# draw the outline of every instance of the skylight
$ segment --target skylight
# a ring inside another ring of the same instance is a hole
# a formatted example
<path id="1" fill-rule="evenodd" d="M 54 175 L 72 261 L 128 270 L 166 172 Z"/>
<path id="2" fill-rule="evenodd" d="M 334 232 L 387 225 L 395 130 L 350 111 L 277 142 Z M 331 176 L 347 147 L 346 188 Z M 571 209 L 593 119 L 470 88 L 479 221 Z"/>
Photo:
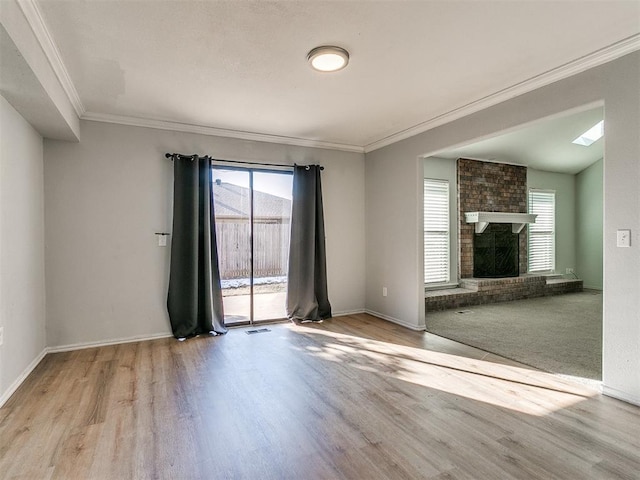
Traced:
<path id="1" fill-rule="evenodd" d="M 604 133 L 603 120 L 601 121 L 572 141 L 572 143 L 584 146 L 589 146 L 598 140 L 602 137 Z"/>

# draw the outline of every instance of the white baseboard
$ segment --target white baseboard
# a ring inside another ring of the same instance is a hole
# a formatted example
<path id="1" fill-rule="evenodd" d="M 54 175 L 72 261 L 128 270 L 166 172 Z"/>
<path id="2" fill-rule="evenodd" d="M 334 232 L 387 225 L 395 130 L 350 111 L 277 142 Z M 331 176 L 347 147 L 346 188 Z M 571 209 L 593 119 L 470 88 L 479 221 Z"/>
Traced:
<path id="1" fill-rule="evenodd" d="M 365 308 L 365 313 L 372 315 L 404 327 L 410 329 L 414 331 L 425 331 L 426 325 L 421 326 L 417 326 L 396 318 L 388 316 L 384 314 L 374 311 Z"/>
<path id="2" fill-rule="evenodd" d="M 602 292 L 602 286 L 595 286 L 583 285 L 583 289 L 586 290 L 592 290 Z"/>
<path id="3" fill-rule="evenodd" d="M 165 338 L 173 336 L 172 333 L 157 333 L 159 334 L 141 335 L 121 338 L 104 341 L 85 342 L 58 346 L 48 348 L 46 352 L 50 353 L 64 352 L 105 346 L 152 340 L 160 338 Z"/>
<path id="4" fill-rule="evenodd" d="M 26 379 L 42 360 L 48 352 L 48 349 L 45 347 L 40 353 L 27 367 L 22 373 L 0 397 L 0 406 L 1 408 L 12 395 L 21 385 Z"/>
<path id="5" fill-rule="evenodd" d="M 607 396 L 609 396 L 633 405 L 640 406 L 640 397 L 611 387 L 609 387 L 603 384 L 602 387 L 602 393 Z"/>
<path id="6" fill-rule="evenodd" d="M 332 317 L 338 317 L 350 315 L 360 314 L 365 313 L 365 309 L 359 309 L 355 310 L 349 310 L 334 312 L 332 312 Z"/>

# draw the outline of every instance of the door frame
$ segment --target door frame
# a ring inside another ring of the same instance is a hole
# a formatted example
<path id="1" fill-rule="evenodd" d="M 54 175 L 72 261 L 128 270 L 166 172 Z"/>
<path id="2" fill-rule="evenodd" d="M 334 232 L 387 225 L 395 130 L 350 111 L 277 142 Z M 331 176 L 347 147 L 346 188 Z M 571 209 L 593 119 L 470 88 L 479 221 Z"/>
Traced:
<path id="1" fill-rule="evenodd" d="M 280 174 L 293 176 L 293 167 L 283 166 L 282 169 L 247 166 L 227 165 L 222 161 L 212 160 L 210 164 L 210 182 L 213 187 L 214 177 L 213 173 L 215 169 L 245 172 L 249 173 L 249 224 L 250 228 L 249 233 L 250 238 L 249 245 L 250 270 L 249 283 L 249 321 L 234 322 L 232 326 L 236 326 L 255 325 L 259 323 L 269 323 L 280 319 L 275 319 L 255 320 L 254 287 L 254 224 L 254 185 L 253 176 L 255 172 L 262 173 Z M 214 205 L 214 216 L 215 214 L 215 203 Z"/>

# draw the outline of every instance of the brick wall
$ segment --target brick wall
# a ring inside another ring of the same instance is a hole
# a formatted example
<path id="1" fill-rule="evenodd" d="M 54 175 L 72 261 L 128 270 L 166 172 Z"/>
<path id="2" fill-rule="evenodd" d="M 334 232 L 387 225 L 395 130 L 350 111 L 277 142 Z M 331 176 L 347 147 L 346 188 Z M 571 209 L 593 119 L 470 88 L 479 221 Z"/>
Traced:
<path id="1" fill-rule="evenodd" d="M 475 225 L 466 223 L 464 213 L 478 211 L 493 212 L 526 213 L 527 207 L 527 171 L 526 167 L 464 159 L 457 159 L 457 182 L 459 217 L 459 278 L 469 278 L 473 276 L 473 237 Z M 527 234 L 525 228 L 520 234 L 519 243 L 519 266 L 521 275 L 527 272 Z"/>

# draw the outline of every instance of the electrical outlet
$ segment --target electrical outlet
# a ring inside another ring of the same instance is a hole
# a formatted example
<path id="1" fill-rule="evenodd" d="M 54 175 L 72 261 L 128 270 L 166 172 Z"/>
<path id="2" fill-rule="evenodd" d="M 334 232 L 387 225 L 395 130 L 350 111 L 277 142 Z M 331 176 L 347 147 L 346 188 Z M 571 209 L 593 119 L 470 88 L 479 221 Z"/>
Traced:
<path id="1" fill-rule="evenodd" d="M 386 297 L 388 292 L 387 289 L 387 287 L 383 287 L 382 289 L 382 293 L 383 297 Z"/>
<path id="2" fill-rule="evenodd" d="M 574 269 L 572 268 L 566 268 L 566 274 L 572 274 L 574 273 Z"/>
<path id="3" fill-rule="evenodd" d="M 4 327 L 0 327 L 0 345 L 4 344 L 3 343 L 4 331 Z"/>

